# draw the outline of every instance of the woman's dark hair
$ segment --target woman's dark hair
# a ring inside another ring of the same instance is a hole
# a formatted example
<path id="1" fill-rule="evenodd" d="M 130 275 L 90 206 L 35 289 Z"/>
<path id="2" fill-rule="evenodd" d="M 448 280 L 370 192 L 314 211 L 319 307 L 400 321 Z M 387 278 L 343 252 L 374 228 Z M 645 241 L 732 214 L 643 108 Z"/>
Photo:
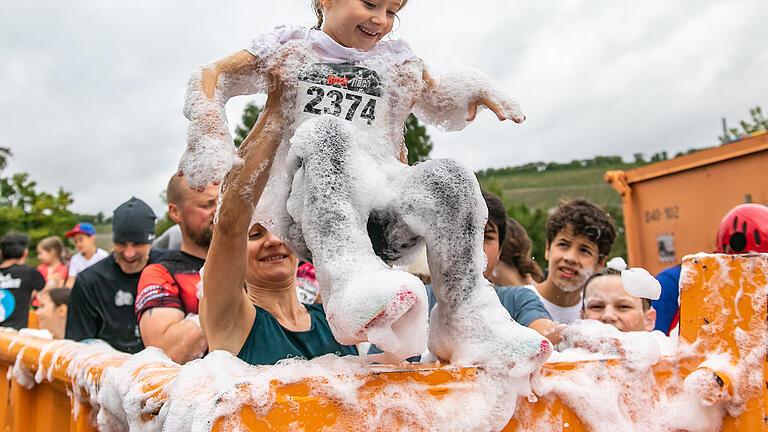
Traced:
<path id="1" fill-rule="evenodd" d="M 500 198 L 496 196 L 496 195 L 486 191 L 482 191 L 482 194 L 488 209 L 488 221 L 497 227 L 499 240 L 499 247 L 501 248 L 504 243 L 506 235 L 506 221 L 507 219 L 506 210 L 503 203 Z"/>
<path id="2" fill-rule="evenodd" d="M 576 199 L 569 201 L 561 201 L 553 214 L 548 218 L 546 226 L 547 244 L 550 245 L 559 232 L 565 231 L 568 225 L 572 226 L 576 235 L 586 236 L 589 240 L 597 245 L 600 257 L 607 257 L 611 250 L 616 234 L 616 230 L 612 218 L 606 211 L 584 199 Z"/>
<path id="3" fill-rule="evenodd" d="M 316 26 L 312 28 L 317 30 L 321 30 L 324 18 L 323 15 L 323 7 L 320 0 L 313 0 L 312 3 L 315 14 L 318 20 Z M 400 11 L 405 6 L 408 0 L 401 0 L 400 7 Z"/>
<path id="4" fill-rule="evenodd" d="M 586 298 L 586 289 L 589 284 L 595 279 L 599 277 L 606 276 L 621 276 L 621 272 L 618 270 L 609 267 L 605 267 L 592 274 L 587 280 L 584 285 L 582 296 L 582 310 L 584 307 L 584 302 Z M 650 299 L 646 298 L 641 298 L 643 310 L 645 311 L 650 309 L 652 305 Z"/>
<path id="5" fill-rule="evenodd" d="M 70 296 L 71 290 L 67 288 L 59 287 L 61 288 L 50 288 L 42 292 L 48 294 L 55 306 L 58 307 L 62 305 L 69 305 Z"/>
<path id="6" fill-rule="evenodd" d="M 506 225 L 506 234 L 504 242 L 502 243 L 500 260 L 509 266 L 517 269 L 521 276 L 529 275 L 537 282 L 541 282 L 544 280 L 542 271 L 536 262 L 531 258 L 530 253 L 532 243 L 524 228 L 514 218 L 507 218 Z"/>
<path id="7" fill-rule="evenodd" d="M 29 244 L 29 237 L 25 234 L 17 232 L 9 232 L 0 239 L 0 254 L 3 260 L 18 259 L 22 257 Z"/>

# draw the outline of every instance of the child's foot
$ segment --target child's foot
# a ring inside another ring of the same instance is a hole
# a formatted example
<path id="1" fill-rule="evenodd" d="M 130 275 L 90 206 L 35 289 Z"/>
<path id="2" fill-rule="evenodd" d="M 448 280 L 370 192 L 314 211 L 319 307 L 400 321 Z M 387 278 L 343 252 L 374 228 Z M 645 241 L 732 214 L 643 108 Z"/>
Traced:
<path id="1" fill-rule="evenodd" d="M 459 366 L 499 364 L 509 368 L 510 375 L 523 377 L 538 371 L 548 358 L 553 349 L 551 342 L 534 330 L 523 326 L 514 321 L 500 303 L 493 289 L 489 286 L 477 290 L 466 302 L 454 308 L 441 309 L 439 303 L 432 311 L 430 321 L 429 350 L 440 359 Z"/>
<path id="2" fill-rule="evenodd" d="M 341 287 L 334 287 L 325 307 L 329 323 L 336 339 L 341 343 L 350 344 L 367 341 L 375 345 L 395 359 L 402 360 L 408 357 L 422 353 L 426 347 L 427 331 L 427 305 L 426 290 L 418 278 L 408 273 L 387 268 L 381 268 L 368 272 L 360 272 Z"/>

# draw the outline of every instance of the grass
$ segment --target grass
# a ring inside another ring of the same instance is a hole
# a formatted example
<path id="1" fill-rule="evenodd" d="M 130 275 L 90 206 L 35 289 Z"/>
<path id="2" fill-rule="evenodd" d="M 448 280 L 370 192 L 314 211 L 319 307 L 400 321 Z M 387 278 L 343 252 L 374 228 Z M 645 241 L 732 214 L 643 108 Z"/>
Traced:
<path id="1" fill-rule="evenodd" d="M 485 188 L 503 191 L 503 198 L 505 202 L 523 203 L 532 208 L 554 208 L 561 199 L 585 198 L 600 206 L 608 206 L 619 207 L 621 203 L 621 196 L 603 179 L 604 173 L 611 168 L 574 168 L 537 172 L 498 174 L 481 180 L 481 185 Z"/>

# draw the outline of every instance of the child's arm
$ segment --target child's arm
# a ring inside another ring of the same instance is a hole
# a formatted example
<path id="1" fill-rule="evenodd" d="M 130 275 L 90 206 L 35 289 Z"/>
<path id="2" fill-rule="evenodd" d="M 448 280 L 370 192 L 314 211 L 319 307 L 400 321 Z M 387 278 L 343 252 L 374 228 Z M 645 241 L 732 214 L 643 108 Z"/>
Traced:
<path id="1" fill-rule="evenodd" d="M 190 187 L 201 190 L 211 183 L 219 183 L 232 166 L 243 162 L 237 155 L 228 127 L 225 105 L 230 98 L 239 95 L 255 93 L 265 88 L 265 75 L 261 59 L 244 50 L 201 67 L 193 74 L 188 83 L 184 110 L 184 114 L 190 121 L 187 133 L 187 150 L 183 155 L 179 164 L 179 173 L 185 175 Z"/>
<path id="2" fill-rule="evenodd" d="M 446 130 L 459 130 L 475 119 L 478 107 L 486 107 L 492 110 L 500 120 L 511 120 L 518 124 L 525 120 L 525 116 L 516 102 L 499 88 L 486 76 L 479 71 L 469 70 L 458 70 L 443 75 L 438 78 L 432 77 L 425 68 L 422 75 L 424 86 L 421 96 L 416 102 L 413 110 L 416 115 L 425 121 Z"/>

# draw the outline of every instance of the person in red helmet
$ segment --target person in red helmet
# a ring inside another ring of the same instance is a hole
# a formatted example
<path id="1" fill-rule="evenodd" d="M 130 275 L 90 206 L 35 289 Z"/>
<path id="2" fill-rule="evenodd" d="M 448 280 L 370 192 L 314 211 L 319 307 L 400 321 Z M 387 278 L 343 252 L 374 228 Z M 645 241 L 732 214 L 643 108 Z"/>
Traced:
<path id="1" fill-rule="evenodd" d="M 743 204 L 735 207 L 725 215 L 720 224 L 717 235 L 716 253 L 736 254 L 755 252 L 768 253 L 768 207 L 758 204 Z"/>
<path id="2" fill-rule="evenodd" d="M 715 252 L 729 254 L 756 253 L 768 253 L 768 207 L 758 204 L 741 204 L 730 210 L 721 221 L 717 234 Z M 679 319 L 679 279 L 682 268 L 679 264 L 664 270 L 656 276 L 662 287 L 661 299 L 652 301 L 652 307 L 657 310 L 656 329 L 668 334 L 677 326 Z"/>

